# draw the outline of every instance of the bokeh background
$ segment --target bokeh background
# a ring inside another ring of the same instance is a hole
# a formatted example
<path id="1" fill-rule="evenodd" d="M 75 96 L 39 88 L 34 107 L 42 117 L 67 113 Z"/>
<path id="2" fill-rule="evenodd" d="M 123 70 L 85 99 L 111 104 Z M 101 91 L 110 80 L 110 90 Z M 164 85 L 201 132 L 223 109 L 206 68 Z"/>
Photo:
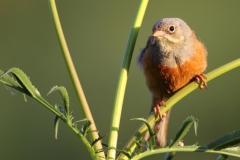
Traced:
<path id="1" fill-rule="evenodd" d="M 62 25 L 72 57 L 99 131 L 101 135 L 108 134 L 114 98 L 118 76 L 124 50 L 130 29 L 139 1 L 102 1 L 56 0 L 57 5 Z M 207 73 L 239 57 L 240 51 L 239 47 L 240 27 L 240 1 L 236 0 L 228 1 L 221 0 L 217 1 L 210 1 L 206 0 L 198 1 L 185 0 L 181 1 L 162 1 L 152 0 L 149 4 L 139 34 L 134 51 L 129 76 L 123 109 L 118 144 L 118 148 L 121 149 L 141 123 L 129 120 L 132 118 L 148 116 L 151 98 L 142 74 L 136 63 L 139 52 L 145 45 L 147 38 L 151 33 L 152 25 L 158 20 L 165 17 L 179 17 L 186 21 L 195 32 L 197 36 L 205 45 L 209 53 Z M 13 67 L 18 67 L 25 71 L 43 96 L 55 85 L 66 87 L 69 93 L 71 108 L 76 120 L 84 118 L 63 59 L 54 27 L 47 0 L 36 1 L 28 0 L 0 0 L 0 69 L 4 70 Z M 8 160 L 17 159 L 56 159 L 60 160 L 67 159 L 91 159 L 87 151 L 81 142 L 64 123 L 60 123 L 58 140 L 54 140 L 53 118 L 55 116 L 37 102 L 29 98 L 27 104 L 23 99 L 22 94 L 0 85 L 0 159 Z M 240 70 L 236 69 L 215 79 L 208 83 L 209 89 L 204 91 L 196 90 L 174 106 L 171 116 L 168 139 L 173 138 L 184 119 L 191 115 L 199 119 L 198 137 L 194 136 L 194 132 L 192 128 L 184 139 L 186 146 L 197 142 L 202 146 L 221 136 L 240 128 L 239 119 L 239 76 Z M 218 155 L 203 153 L 178 153 L 174 159 L 193 159 L 197 160 L 208 159 L 215 159 Z M 57 92 L 45 98 L 53 104 L 61 104 L 60 96 Z M 144 159 L 162 159 L 163 155 L 155 155 Z M 103 140 L 107 144 L 108 137 Z M 237 159 L 231 156 L 232 160 Z"/>

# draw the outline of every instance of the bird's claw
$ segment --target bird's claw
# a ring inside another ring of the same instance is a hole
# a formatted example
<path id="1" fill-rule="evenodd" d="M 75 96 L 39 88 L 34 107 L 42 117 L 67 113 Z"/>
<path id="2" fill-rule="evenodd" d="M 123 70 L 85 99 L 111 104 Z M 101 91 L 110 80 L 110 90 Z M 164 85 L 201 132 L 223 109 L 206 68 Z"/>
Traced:
<path id="1" fill-rule="evenodd" d="M 160 101 L 155 105 L 154 110 L 154 111 L 159 117 L 158 122 L 161 121 L 163 121 L 163 117 L 167 116 L 166 115 L 165 112 L 163 115 L 161 112 L 160 106 L 162 106 L 166 107 L 166 105 L 164 101 Z"/>
<path id="2" fill-rule="evenodd" d="M 205 87 L 207 90 L 207 82 L 206 81 L 207 77 L 202 73 L 203 74 L 196 75 L 195 78 L 198 84 L 200 84 L 199 87 L 202 91 Z"/>

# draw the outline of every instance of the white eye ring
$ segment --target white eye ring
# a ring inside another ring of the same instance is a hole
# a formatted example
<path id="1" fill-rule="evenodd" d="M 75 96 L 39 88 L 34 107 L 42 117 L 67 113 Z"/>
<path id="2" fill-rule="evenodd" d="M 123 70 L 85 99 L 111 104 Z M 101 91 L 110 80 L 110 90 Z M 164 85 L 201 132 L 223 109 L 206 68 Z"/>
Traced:
<path id="1" fill-rule="evenodd" d="M 171 33 L 175 32 L 175 27 L 176 26 L 172 25 L 170 27 L 169 25 L 168 31 Z"/>

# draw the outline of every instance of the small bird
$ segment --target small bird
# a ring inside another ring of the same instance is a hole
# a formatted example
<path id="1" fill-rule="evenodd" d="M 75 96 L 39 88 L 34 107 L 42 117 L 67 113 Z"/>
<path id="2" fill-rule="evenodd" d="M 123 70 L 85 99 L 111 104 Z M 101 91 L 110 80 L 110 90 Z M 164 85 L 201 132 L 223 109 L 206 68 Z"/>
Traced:
<path id="1" fill-rule="evenodd" d="M 207 54 L 207 51 L 205 47 L 196 37 L 194 32 L 190 28 L 182 19 L 176 18 L 165 18 L 156 22 L 153 26 L 152 31 L 152 35 L 148 39 L 145 48 L 141 52 L 138 59 L 138 62 L 142 69 L 145 77 L 147 86 L 151 92 L 152 96 L 151 112 L 154 111 L 159 115 L 159 120 L 154 124 L 153 129 L 155 133 L 157 141 L 157 145 L 160 147 L 166 146 L 167 142 L 166 138 L 167 136 L 167 131 L 170 114 L 170 110 L 169 109 L 163 117 L 160 111 L 160 106 L 165 104 L 164 102 L 170 98 L 174 93 L 183 87 L 191 81 L 195 79 L 199 83 L 204 85 L 198 86 L 202 89 L 207 88 L 206 78 L 203 73 L 207 66 L 207 62 L 206 58 Z M 149 137 L 149 133 L 146 133 L 143 138 L 147 141 Z"/>

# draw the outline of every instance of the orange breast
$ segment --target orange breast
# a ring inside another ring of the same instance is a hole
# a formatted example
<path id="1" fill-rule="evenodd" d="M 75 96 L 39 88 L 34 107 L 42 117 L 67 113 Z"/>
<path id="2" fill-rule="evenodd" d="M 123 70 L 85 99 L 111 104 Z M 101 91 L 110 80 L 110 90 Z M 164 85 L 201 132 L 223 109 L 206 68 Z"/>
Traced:
<path id="1" fill-rule="evenodd" d="M 158 64 L 153 60 L 149 49 L 147 49 L 143 59 L 143 69 L 146 79 L 147 86 L 155 97 L 161 97 L 165 99 L 172 95 L 173 93 L 187 84 L 192 79 L 197 75 L 202 73 L 205 69 L 207 65 L 206 58 L 207 52 L 205 48 L 202 43 L 197 40 L 195 40 L 195 53 L 187 62 L 186 60 L 184 64 L 183 65 L 172 68 Z"/>

